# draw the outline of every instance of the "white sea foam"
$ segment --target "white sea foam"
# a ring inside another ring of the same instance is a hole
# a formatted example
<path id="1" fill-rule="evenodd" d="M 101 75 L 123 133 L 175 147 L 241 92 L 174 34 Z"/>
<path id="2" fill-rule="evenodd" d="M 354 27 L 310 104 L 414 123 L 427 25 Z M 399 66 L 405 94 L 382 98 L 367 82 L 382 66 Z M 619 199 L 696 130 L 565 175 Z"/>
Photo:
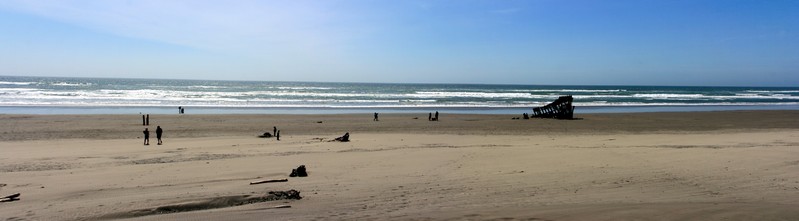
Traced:
<path id="1" fill-rule="evenodd" d="M 284 90 L 329 90 L 333 88 L 325 87 L 270 87 L 273 88 Z"/>
<path id="2" fill-rule="evenodd" d="M 769 90 L 747 90 L 744 92 L 757 93 L 799 93 L 799 90 L 773 90 L 775 91 Z"/>
<path id="3" fill-rule="evenodd" d="M 727 95 L 714 95 L 692 94 L 634 94 L 630 95 L 574 95 L 574 99 L 635 99 L 658 100 L 723 100 L 746 99 L 795 99 L 799 100 L 799 96 L 793 96 L 784 94 L 776 96 L 774 95 L 745 94 Z"/>
<path id="4" fill-rule="evenodd" d="M 574 105 L 579 107 L 580 106 L 594 107 L 617 106 L 744 106 L 767 105 L 799 105 L 799 102 L 777 102 L 765 104 L 761 103 L 751 102 L 719 102 L 697 103 L 690 103 L 670 102 L 652 103 L 630 102 L 575 102 Z"/>
<path id="5" fill-rule="evenodd" d="M 538 93 L 542 92 L 557 93 L 600 93 L 621 92 L 625 92 L 628 90 L 620 89 L 613 89 L 601 90 L 579 89 L 533 89 L 529 90 L 510 90 L 508 91 L 523 92 L 534 92 Z"/>
<path id="6" fill-rule="evenodd" d="M 527 93 L 497 93 L 475 92 L 437 92 L 425 91 L 421 91 L 414 94 L 407 94 L 406 96 L 421 98 L 448 98 L 457 97 L 480 98 L 535 98 L 541 95 L 534 95 Z"/>
<path id="7" fill-rule="evenodd" d="M 59 82 L 54 82 L 56 83 L 52 83 L 49 85 L 56 86 L 61 86 L 78 87 L 85 87 L 94 85 L 91 83 L 77 83 Z"/>
<path id="8" fill-rule="evenodd" d="M 491 103 L 469 102 L 462 102 L 438 104 L 426 104 L 422 103 L 410 104 L 382 103 L 363 105 L 356 104 L 324 103 L 251 103 L 233 102 L 229 103 L 221 102 L 198 102 L 190 103 L 178 102 L 174 103 L 154 101 L 134 103 L 124 102 L 109 102 L 99 103 L 85 102 L 81 100 L 51 100 L 29 101 L 20 100 L 14 101 L 5 101 L 1 99 L 0 106 L 103 106 L 116 107 L 139 106 L 143 107 L 160 106 L 190 106 L 213 107 L 252 107 L 275 108 L 530 108 L 546 104 L 547 102 L 534 103 L 530 104 L 511 104 Z M 577 102 L 573 104 L 578 107 L 603 107 L 624 106 L 628 107 L 637 106 L 643 107 L 652 106 L 734 106 L 765 105 L 761 103 L 722 102 L 706 103 L 673 103 L 669 102 L 657 103 L 623 102 Z M 770 103 L 767 105 L 799 105 L 799 102 L 779 102 L 777 103 Z"/>
<path id="9" fill-rule="evenodd" d="M 257 99 L 253 99 L 239 100 L 244 102 L 253 103 L 263 102 L 266 103 L 400 103 L 400 100 L 350 100 L 328 99 L 279 99 L 275 98 L 267 99 L 261 99 L 255 98 Z"/>
<path id="10" fill-rule="evenodd" d="M 208 99 L 226 98 L 249 99 L 268 97 L 300 97 L 334 99 L 347 99 L 361 97 L 366 98 L 385 99 L 383 98 L 404 99 L 413 98 L 423 100 L 437 100 L 435 98 L 466 98 L 507 99 L 543 99 L 548 100 L 555 99 L 559 95 L 537 95 L 521 93 L 495 93 L 473 92 L 422 92 L 411 94 L 377 94 L 355 93 L 332 93 L 298 92 L 255 91 L 243 92 L 212 92 L 155 90 L 147 89 L 145 90 L 115 90 L 43 92 L 37 95 L 95 97 L 101 98 L 118 97 L 136 97 L 145 99 L 162 98 L 168 98 L 191 99 L 195 98 Z M 686 94 L 634 94 L 632 95 L 575 95 L 575 99 L 636 99 L 659 100 L 721 100 L 744 99 L 799 99 L 799 96 L 793 96 L 786 94 L 761 95 L 755 94 L 721 95 Z"/>
<path id="11" fill-rule="evenodd" d="M 186 88 L 191 88 L 208 89 L 218 89 L 225 88 L 227 87 L 219 86 L 213 86 L 199 85 L 195 85 L 193 86 L 189 86 Z"/>
<path id="12" fill-rule="evenodd" d="M 21 92 L 26 91 L 35 91 L 40 90 L 42 89 L 32 88 L 0 88 L 0 91 L 4 91 L 13 92 L 17 91 Z"/>
<path id="13" fill-rule="evenodd" d="M 773 90 L 755 88 L 751 90 L 722 88 L 692 89 L 661 87 L 596 87 L 562 88 L 548 87 L 544 88 L 507 86 L 463 85 L 383 85 L 332 83 L 260 83 L 256 84 L 229 82 L 171 82 L 140 80 L 74 79 L 44 79 L 38 83 L 36 79 L 24 78 L 7 78 L 0 82 L 0 106 L 16 105 L 23 106 L 192 106 L 219 107 L 286 107 L 337 108 L 373 108 L 377 107 L 414 108 L 458 107 L 469 108 L 528 108 L 545 105 L 563 95 L 573 94 L 576 106 L 691 106 L 714 105 L 773 105 L 796 104 L 799 100 L 799 90 L 780 88 Z"/>
<path id="14" fill-rule="evenodd" d="M 0 85 L 29 85 L 38 84 L 38 82 L 14 82 L 4 81 L 0 81 Z"/>
<path id="15" fill-rule="evenodd" d="M 401 102 L 418 103 L 431 103 L 438 102 L 438 100 L 432 99 L 404 99 L 406 100 L 401 100 Z"/>

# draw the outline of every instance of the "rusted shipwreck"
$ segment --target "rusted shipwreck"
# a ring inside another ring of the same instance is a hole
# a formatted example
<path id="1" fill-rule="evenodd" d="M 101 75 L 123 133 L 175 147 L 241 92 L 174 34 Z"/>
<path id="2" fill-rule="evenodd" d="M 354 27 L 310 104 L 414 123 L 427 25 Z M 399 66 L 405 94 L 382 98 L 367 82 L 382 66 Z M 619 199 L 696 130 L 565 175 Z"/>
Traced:
<path id="1" fill-rule="evenodd" d="M 553 102 L 544 106 L 540 107 L 533 108 L 533 112 L 531 117 L 542 118 L 568 119 L 574 119 L 573 115 L 575 107 L 572 105 L 573 97 L 570 95 L 566 96 L 562 96 L 557 99 Z"/>

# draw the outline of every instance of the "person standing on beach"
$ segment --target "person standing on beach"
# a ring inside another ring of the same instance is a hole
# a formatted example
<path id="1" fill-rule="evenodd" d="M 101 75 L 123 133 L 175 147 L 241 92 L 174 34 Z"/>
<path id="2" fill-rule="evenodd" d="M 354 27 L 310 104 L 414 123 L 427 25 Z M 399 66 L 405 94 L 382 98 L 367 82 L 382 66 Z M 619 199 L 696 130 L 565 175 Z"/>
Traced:
<path id="1" fill-rule="evenodd" d="M 277 140 L 279 141 L 280 139 L 280 131 L 279 130 L 275 132 L 276 136 L 275 134 Z"/>
<path id="2" fill-rule="evenodd" d="M 273 126 L 273 133 L 272 134 L 276 136 L 277 134 L 277 130 L 276 126 Z"/>
<path id="3" fill-rule="evenodd" d="M 439 112 L 437 111 L 436 110 L 434 120 L 437 121 L 439 120 Z"/>
<path id="4" fill-rule="evenodd" d="M 149 145 L 149 133 L 148 128 L 145 128 L 143 132 L 144 136 L 144 145 Z"/>
<path id="5" fill-rule="evenodd" d="M 378 118 L 378 113 L 376 112 L 374 113 L 374 117 L 373 121 L 379 121 Z"/>
<path id="6" fill-rule="evenodd" d="M 428 116 L 428 121 L 432 121 L 432 113 L 430 112 Z"/>
<path id="7" fill-rule="evenodd" d="M 161 139 L 163 131 L 160 127 L 161 126 L 157 126 L 156 132 L 157 140 L 157 145 L 162 145 L 162 139 Z"/>

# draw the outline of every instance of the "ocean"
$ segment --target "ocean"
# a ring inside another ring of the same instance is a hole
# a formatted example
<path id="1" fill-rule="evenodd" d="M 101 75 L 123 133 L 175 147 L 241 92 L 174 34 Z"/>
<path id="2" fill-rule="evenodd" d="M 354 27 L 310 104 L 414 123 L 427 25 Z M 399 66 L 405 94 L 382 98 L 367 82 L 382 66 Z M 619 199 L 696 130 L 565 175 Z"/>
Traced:
<path id="1" fill-rule="evenodd" d="M 451 113 L 512 114 L 530 113 L 533 107 L 541 106 L 553 101 L 559 96 L 573 95 L 577 113 L 681 111 L 750 110 L 799 110 L 799 87 L 693 87 L 671 86 L 592 86 L 544 85 L 433 84 L 345 83 L 244 81 L 192 80 L 134 79 L 0 76 L 0 114 L 128 114 L 137 113 L 160 114 L 177 114 L 179 106 L 185 108 L 187 114 L 320 114 L 385 112 L 390 113 L 423 113 L 438 111 Z"/>

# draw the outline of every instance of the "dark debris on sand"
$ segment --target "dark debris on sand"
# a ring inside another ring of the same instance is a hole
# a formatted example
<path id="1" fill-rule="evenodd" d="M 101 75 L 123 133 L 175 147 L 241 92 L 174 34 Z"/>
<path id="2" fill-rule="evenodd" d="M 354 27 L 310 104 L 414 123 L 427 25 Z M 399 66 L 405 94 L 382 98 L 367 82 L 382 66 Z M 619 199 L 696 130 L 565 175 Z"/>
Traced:
<path id="1" fill-rule="evenodd" d="M 270 201 L 287 200 L 297 200 L 302 199 L 300 192 L 293 189 L 286 191 L 271 191 L 264 195 L 241 195 L 227 196 L 212 198 L 200 201 L 162 206 L 152 208 L 136 210 L 108 215 L 100 217 L 94 220 L 120 219 L 154 215 L 202 210 L 215 209 Z"/>

